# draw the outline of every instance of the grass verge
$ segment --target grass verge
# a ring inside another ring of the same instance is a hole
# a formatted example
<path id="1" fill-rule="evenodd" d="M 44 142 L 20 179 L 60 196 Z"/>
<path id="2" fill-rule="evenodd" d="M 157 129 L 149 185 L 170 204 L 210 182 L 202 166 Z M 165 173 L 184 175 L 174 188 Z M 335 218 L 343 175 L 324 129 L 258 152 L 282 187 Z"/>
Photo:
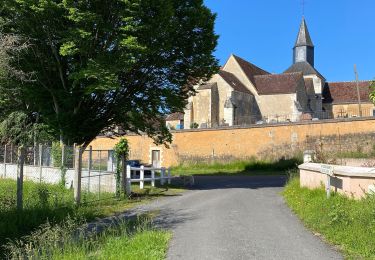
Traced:
<path id="1" fill-rule="evenodd" d="M 53 226 L 47 225 L 22 240 L 12 242 L 7 244 L 8 258 L 13 259 L 98 259 L 113 259 L 142 260 L 150 259 L 157 260 L 165 259 L 168 243 L 171 237 L 171 232 L 155 229 L 151 226 L 151 219 L 147 216 L 142 216 L 134 221 L 125 221 L 118 226 L 110 228 L 101 233 L 96 233 L 88 234 L 82 231 L 77 233 L 80 222 L 76 220 L 69 219 L 58 225 Z"/>
<path id="2" fill-rule="evenodd" d="M 130 199 L 126 198 L 119 199 L 109 198 L 112 194 L 101 194 L 101 197 L 107 198 L 106 200 L 95 201 L 85 203 L 78 208 L 74 203 L 72 191 L 58 185 L 40 184 L 24 181 L 24 210 L 20 212 L 16 210 L 16 182 L 12 180 L 0 179 L 0 256 L 5 253 L 3 246 L 7 241 L 16 239 L 30 234 L 41 226 L 47 222 L 53 225 L 63 222 L 69 217 L 75 219 L 82 219 L 89 221 L 119 213 L 162 196 L 173 196 L 184 190 L 177 188 L 172 189 L 164 187 L 155 188 L 147 187 L 142 190 L 134 186 L 133 189 L 134 193 Z M 85 195 L 87 201 L 91 201 L 96 194 L 89 194 Z"/>
<path id="3" fill-rule="evenodd" d="M 295 177 L 288 182 L 283 192 L 283 195 L 288 205 L 304 223 L 308 228 L 322 235 L 326 240 L 332 244 L 337 245 L 348 259 L 375 259 L 375 196 L 369 196 L 362 200 L 354 200 L 336 193 L 333 194 L 330 199 L 327 200 L 324 188 L 311 190 L 306 188 L 301 188 L 299 184 L 299 178 Z"/>
<path id="4" fill-rule="evenodd" d="M 281 159 L 277 161 L 252 159 L 244 161 L 236 161 L 228 163 L 213 163 L 209 164 L 205 163 L 201 163 L 181 165 L 173 168 L 172 171 L 173 174 L 188 175 L 232 175 L 236 174 L 267 175 L 284 174 L 286 170 L 295 169 L 297 165 L 301 164 L 301 160 L 296 158 L 290 159 Z"/>

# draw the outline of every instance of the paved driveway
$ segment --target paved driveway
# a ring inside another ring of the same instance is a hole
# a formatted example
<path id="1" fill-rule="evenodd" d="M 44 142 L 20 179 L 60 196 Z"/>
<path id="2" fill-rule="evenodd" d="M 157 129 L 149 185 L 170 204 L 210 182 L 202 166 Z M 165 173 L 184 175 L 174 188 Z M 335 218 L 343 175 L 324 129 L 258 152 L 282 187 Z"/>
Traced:
<path id="1" fill-rule="evenodd" d="M 195 177 L 196 185 L 194 190 L 186 192 L 182 195 L 157 201 L 145 207 L 144 210 L 155 209 L 160 209 L 160 215 L 156 221 L 158 225 L 173 230 L 173 236 L 168 253 L 168 259 L 192 259 L 196 260 L 203 259 L 317 259 L 342 259 L 341 255 L 307 230 L 303 226 L 285 204 L 280 194 L 285 181 L 284 177 L 271 176 L 247 177 L 237 176 L 233 177 Z"/>

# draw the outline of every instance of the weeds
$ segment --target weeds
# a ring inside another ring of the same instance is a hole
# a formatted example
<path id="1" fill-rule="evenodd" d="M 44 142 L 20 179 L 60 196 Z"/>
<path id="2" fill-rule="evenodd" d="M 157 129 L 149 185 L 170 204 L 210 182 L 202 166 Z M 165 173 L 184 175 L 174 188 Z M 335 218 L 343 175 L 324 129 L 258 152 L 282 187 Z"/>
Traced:
<path id="1" fill-rule="evenodd" d="M 287 170 L 293 169 L 303 162 L 300 158 L 285 159 L 281 159 L 276 161 L 266 160 L 258 160 L 254 158 L 250 159 L 245 161 L 236 161 L 228 163 L 216 163 L 208 164 L 204 163 L 188 164 L 181 165 L 172 169 L 172 172 L 175 174 L 192 175 L 190 174 L 208 174 L 212 175 L 216 174 L 220 175 L 225 174 L 276 174 L 274 173 L 283 174 Z"/>
<path id="2" fill-rule="evenodd" d="M 69 218 L 61 224 L 52 226 L 48 223 L 30 235 L 20 240 L 9 242 L 6 246 L 8 253 L 7 258 L 12 259 L 117 259 L 164 259 L 168 243 L 171 236 L 170 233 L 152 228 L 152 221 L 150 217 L 146 216 L 142 216 L 134 221 L 124 221 L 115 227 L 109 228 L 101 233 L 88 233 L 86 227 L 80 219 L 73 219 Z"/>
<path id="3" fill-rule="evenodd" d="M 361 200 L 354 200 L 334 192 L 328 200 L 323 188 L 311 190 L 306 188 L 301 188 L 299 184 L 299 178 L 293 177 L 288 183 L 283 192 L 284 197 L 287 203 L 291 208 L 304 222 L 307 227 L 323 235 L 326 240 L 339 247 L 349 259 L 375 259 L 375 195 L 369 195 L 365 198 Z"/>

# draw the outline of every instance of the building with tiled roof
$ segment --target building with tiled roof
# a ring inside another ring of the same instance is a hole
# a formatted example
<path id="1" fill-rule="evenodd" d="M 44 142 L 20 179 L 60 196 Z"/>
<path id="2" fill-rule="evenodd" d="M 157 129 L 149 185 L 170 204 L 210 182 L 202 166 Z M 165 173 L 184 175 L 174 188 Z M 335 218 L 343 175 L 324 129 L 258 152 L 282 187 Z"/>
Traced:
<path id="1" fill-rule="evenodd" d="M 304 18 L 303 17 L 293 49 L 293 64 L 282 73 L 278 74 L 272 74 L 236 55 L 231 55 L 227 61 L 213 77 L 207 82 L 203 82 L 195 86 L 196 94 L 190 97 L 183 116 L 179 115 L 180 122 L 184 121 L 184 128 L 197 127 L 203 128 L 221 126 L 244 125 L 258 123 L 263 123 L 323 119 L 341 117 L 359 116 L 359 102 L 363 111 L 366 111 L 365 115 L 371 115 L 374 107 L 369 98 L 371 81 L 365 81 L 359 82 L 359 100 L 357 92 L 357 84 L 353 82 L 327 82 L 325 78 L 314 66 L 314 54 L 315 48 Z"/>

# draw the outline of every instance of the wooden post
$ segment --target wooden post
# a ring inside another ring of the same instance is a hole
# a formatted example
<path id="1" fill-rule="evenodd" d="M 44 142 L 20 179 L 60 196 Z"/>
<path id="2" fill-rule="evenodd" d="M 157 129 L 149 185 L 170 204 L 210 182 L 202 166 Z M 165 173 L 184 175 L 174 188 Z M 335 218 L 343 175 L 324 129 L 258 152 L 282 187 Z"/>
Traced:
<path id="1" fill-rule="evenodd" d="M 141 168 L 140 172 L 140 189 L 143 189 L 144 187 L 144 167 L 143 165 L 139 167 Z"/>
<path id="2" fill-rule="evenodd" d="M 127 195 L 131 195 L 131 169 L 130 165 L 127 165 L 126 168 L 126 193 Z"/>
<path id="3" fill-rule="evenodd" d="M 168 184 L 171 184 L 171 170 L 169 167 L 167 171 L 168 173 Z"/>
<path id="4" fill-rule="evenodd" d="M 23 208 L 23 179 L 24 163 L 25 149 L 23 146 L 19 146 L 21 147 L 18 147 L 18 154 L 17 173 L 17 210 L 21 211 Z"/>
<path id="5" fill-rule="evenodd" d="M 39 181 L 42 182 L 42 173 L 43 167 L 42 169 L 43 157 L 43 145 L 41 144 L 39 144 Z"/>
<path id="6" fill-rule="evenodd" d="M 82 150 L 80 146 L 76 146 L 75 151 L 75 166 L 74 185 L 74 196 L 75 202 L 78 206 L 80 204 L 81 200 L 81 185 L 82 165 Z"/>
<path id="7" fill-rule="evenodd" d="M 155 170 L 152 170 L 151 173 L 151 180 L 152 178 L 151 182 L 151 186 L 154 187 L 155 187 Z"/>
<path id="8" fill-rule="evenodd" d="M 165 178 L 164 180 L 165 176 L 165 172 L 166 170 L 163 166 L 161 169 L 161 177 L 160 184 L 163 185 L 165 184 Z"/>
<path id="9" fill-rule="evenodd" d="M 5 179 L 7 174 L 6 172 L 6 168 L 7 164 L 6 166 L 7 161 L 6 163 L 7 155 L 7 145 L 5 145 L 4 148 L 4 177 Z"/>

